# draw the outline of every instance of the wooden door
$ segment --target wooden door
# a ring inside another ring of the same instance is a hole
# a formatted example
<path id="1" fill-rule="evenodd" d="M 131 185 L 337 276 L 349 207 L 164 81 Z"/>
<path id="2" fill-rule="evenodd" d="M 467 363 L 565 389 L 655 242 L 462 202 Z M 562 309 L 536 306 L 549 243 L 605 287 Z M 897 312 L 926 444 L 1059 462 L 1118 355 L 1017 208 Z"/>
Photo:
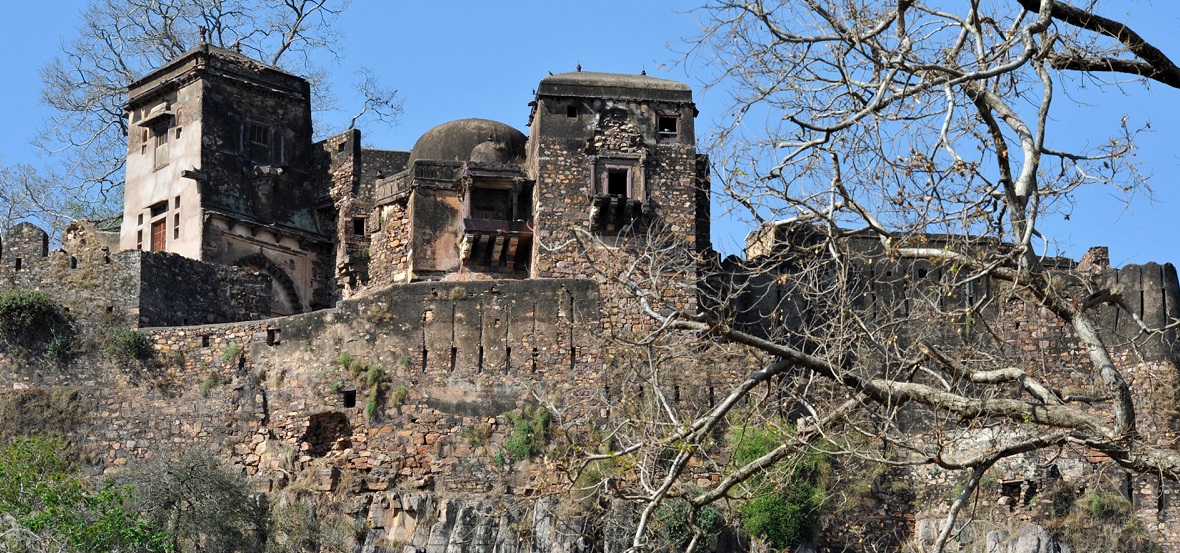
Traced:
<path id="1" fill-rule="evenodd" d="M 151 240 L 150 247 L 151 251 L 165 251 L 166 247 L 167 225 L 166 226 L 167 219 L 163 218 L 151 224 Z"/>

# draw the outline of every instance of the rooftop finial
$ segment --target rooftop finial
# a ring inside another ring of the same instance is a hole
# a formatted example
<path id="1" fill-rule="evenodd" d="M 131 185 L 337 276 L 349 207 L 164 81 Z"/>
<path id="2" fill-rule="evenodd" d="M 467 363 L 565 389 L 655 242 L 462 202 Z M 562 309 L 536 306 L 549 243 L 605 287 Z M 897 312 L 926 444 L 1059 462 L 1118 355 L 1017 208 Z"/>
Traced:
<path id="1" fill-rule="evenodd" d="M 645 68 L 641 70 L 641 75 L 646 76 L 647 74 Z"/>
<path id="2" fill-rule="evenodd" d="M 199 34 L 199 42 L 203 44 L 207 42 L 207 28 L 204 26 L 198 26 Z"/>
<path id="3" fill-rule="evenodd" d="M 579 62 L 576 67 L 577 72 L 581 72 L 582 71 L 582 67 Z"/>

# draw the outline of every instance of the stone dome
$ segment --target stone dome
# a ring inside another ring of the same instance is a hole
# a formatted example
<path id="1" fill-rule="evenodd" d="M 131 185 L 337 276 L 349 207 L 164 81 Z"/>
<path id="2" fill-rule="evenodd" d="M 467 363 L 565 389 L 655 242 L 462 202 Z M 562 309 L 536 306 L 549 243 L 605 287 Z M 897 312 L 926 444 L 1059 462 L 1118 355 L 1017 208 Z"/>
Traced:
<path id="1" fill-rule="evenodd" d="M 429 130 L 418 139 L 411 151 L 409 164 L 419 160 L 468 161 L 494 162 L 503 163 L 521 159 L 525 156 L 526 136 L 518 130 L 506 124 L 489 120 L 472 118 L 453 121 L 439 125 Z"/>

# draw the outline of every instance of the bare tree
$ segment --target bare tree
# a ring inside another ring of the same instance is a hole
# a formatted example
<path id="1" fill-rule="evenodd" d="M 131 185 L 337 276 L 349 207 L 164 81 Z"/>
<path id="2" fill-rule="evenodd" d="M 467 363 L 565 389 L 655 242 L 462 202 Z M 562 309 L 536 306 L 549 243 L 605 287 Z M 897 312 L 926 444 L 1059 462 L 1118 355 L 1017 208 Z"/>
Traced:
<path id="1" fill-rule="evenodd" d="M 128 84 L 198 44 L 205 28 L 205 40 L 216 46 L 240 49 L 243 53 L 296 74 L 306 75 L 315 84 L 313 92 L 319 102 L 325 99 L 321 69 L 315 65 L 314 54 L 325 52 L 334 56 L 337 35 L 332 26 L 348 0 L 284 0 L 276 3 L 257 0 L 93 0 L 85 11 L 78 37 L 63 44 L 61 55 L 43 68 L 43 100 L 54 110 L 41 133 L 37 143 L 64 167 L 62 182 L 73 194 L 113 213 L 119 212 L 128 126 L 123 109 Z"/>
<path id="2" fill-rule="evenodd" d="M 607 275 L 646 309 L 656 331 L 638 341 L 646 350 L 633 377 L 648 384 L 646 396 L 630 398 L 652 410 L 615 428 L 608 452 L 591 456 L 579 467 L 585 472 L 604 462 L 626 467 L 617 497 L 637 505 L 630 550 L 653 549 L 649 531 L 667 497 L 684 497 L 696 512 L 716 501 L 755 498 L 767 474 L 798 475 L 781 467 L 817 452 L 884 467 L 928 465 L 962 473 L 960 493 L 946 509 L 934 548 L 942 552 L 987 471 L 1023 455 L 1103 455 L 1130 471 L 1180 480 L 1180 454 L 1158 434 L 1175 402 L 1133 387 L 1128 372 L 1142 369 L 1145 340 L 1163 340 L 1176 320 L 1142 321 L 1119 289 L 1099 274 L 1078 272 L 1070 262 L 1047 257 L 1040 229 L 1045 218 L 1067 212 L 1083 187 L 1105 187 L 1119 194 L 1150 193 L 1131 160 L 1136 130 L 1111 113 L 1113 134 L 1090 139 L 1091 147 L 1070 150 L 1071 137 L 1055 137 L 1054 118 L 1070 87 L 1111 77 L 1180 86 L 1180 69 L 1162 52 L 1122 23 L 1104 16 L 1096 1 L 1077 7 L 1055 0 L 977 0 L 958 2 L 841 0 L 717 1 L 698 10 L 705 29 L 688 58 L 717 72 L 713 86 L 727 90 L 734 100 L 714 147 L 714 188 L 761 226 L 750 238 L 747 261 L 729 263 L 704 290 L 713 299 L 694 312 L 679 310 L 656 290 L 677 256 L 652 249 L 645 274 Z M 653 387 L 685 366 L 666 353 L 693 336 L 727 347 L 726 363 L 745 363 L 727 394 L 677 408 Z M 717 430 L 755 422 L 776 429 L 774 443 L 754 456 L 716 453 Z M 1020 340 L 1016 326 L 1047 333 L 1077 355 L 1033 361 L 1011 347 Z M 1138 328 L 1130 335 L 1114 335 L 1099 319 L 1117 310 Z M 723 475 L 695 491 L 685 485 L 700 465 Z M 699 546 L 706 529 L 696 526 L 688 550 Z M 1157 377 L 1175 387 L 1174 365 Z"/>

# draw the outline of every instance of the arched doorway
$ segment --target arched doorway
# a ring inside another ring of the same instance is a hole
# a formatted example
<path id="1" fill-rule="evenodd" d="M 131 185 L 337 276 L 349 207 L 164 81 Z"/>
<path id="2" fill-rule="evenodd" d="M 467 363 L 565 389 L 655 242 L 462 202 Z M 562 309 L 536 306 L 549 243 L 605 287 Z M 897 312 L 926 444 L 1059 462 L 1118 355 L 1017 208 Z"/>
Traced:
<path id="1" fill-rule="evenodd" d="M 271 297 L 271 316 L 283 316 L 302 313 L 303 309 L 301 301 L 294 282 L 286 272 L 262 253 L 258 253 L 236 260 L 233 265 L 255 273 L 267 274 L 272 278 Z"/>

